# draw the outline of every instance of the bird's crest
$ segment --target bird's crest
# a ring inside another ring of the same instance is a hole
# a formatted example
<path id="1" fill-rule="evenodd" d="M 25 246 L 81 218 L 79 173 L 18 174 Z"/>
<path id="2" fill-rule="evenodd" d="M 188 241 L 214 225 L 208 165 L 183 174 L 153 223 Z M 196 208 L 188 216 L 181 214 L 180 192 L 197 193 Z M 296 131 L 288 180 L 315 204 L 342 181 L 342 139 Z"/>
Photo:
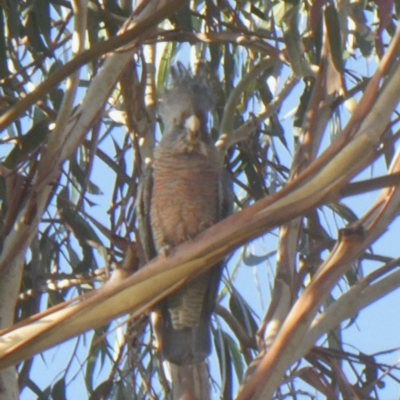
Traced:
<path id="1" fill-rule="evenodd" d="M 171 68 L 171 85 L 164 92 L 160 109 L 160 114 L 166 126 L 172 126 L 174 121 L 180 120 L 183 115 L 190 115 L 193 111 L 197 114 L 201 114 L 204 118 L 213 107 L 214 103 L 214 99 L 210 89 L 205 79 L 204 69 L 200 69 L 197 74 L 193 75 L 190 70 L 186 68 L 179 62 L 176 66 Z"/>

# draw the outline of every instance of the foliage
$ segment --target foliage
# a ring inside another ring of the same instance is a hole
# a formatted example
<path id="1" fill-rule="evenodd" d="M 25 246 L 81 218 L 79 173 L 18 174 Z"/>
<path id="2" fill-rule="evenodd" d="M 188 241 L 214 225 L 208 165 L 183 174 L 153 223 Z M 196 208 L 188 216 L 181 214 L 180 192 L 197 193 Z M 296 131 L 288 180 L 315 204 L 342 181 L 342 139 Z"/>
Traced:
<path id="1" fill-rule="evenodd" d="M 358 350 L 358 342 L 346 343 L 347 331 L 355 328 L 360 310 L 399 287 L 397 251 L 381 244 L 398 242 L 393 225 L 400 204 L 396 188 L 399 181 L 397 93 L 392 93 L 399 72 L 397 16 L 398 4 L 388 1 L 195 1 L 89 2 L 53 0 L 0 1 L 0 95 L 1 159 L 0 172 L 1 274 L 21 267 L 22 277 L 13 315 L 16 323 L 43 311 L 102 287 L 113 269 L 136 271 L 141 258 L 136 236 L 135 198 L 143 164 L 150 159 L 163 127 L 157 113 L 157 102 L 169 78 L 169 67 L 179 60 L 195 68 L 200 64 L 206 67 L 216 102 L 210 129 L 234 181 L 236 210 L 249 209 L 247 235 L 226 231 L 226 251 L 245 243 L 228 261 L 213 323 L 214 352 L 209 360 L 215 398 L 269 398 L 287 398 L 310 397 L 320 393 L 328 398 L 388 398 L 384 386 L 398 391 L 399 371 L 392 357 L 390 363 L 380 360 L 387 349 L 382 341 L 378 350 Z M 156 398 L 169 397 L 169 381 L 157 352 L 148 315 L 142 311 L 131 317 L 126 315 L 100 327 L 83 334 L 52 352 L 18 362 L 18 383 L 22 394 L 44 399 L 72 398 L 70 386 L 82 391 L 80 398 Z M 54 362 L 57 358 L 57 374 L 40 373 Z M 294 194 L 296 201 L 285 203 L 286 195 Z M 370 192 L 380 189 L 378 200 Z M 260 379 L 270 382 L 267 390 Z M 356 201 L 342 199 L 357 195 Z"/>

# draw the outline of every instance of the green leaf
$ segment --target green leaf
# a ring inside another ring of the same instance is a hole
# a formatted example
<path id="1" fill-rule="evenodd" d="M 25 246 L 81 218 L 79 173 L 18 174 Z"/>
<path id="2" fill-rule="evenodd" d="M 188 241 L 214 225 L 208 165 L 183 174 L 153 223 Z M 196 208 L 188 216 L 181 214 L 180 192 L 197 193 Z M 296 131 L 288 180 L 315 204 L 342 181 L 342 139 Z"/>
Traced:
<path id="1" fill-rule="evenodd" d="M 7 63 L 6 46 L 6 33 L 4 21 L 4 16 L 3 9 L 0 5 L 0 79 L 2 79 L 6 77 L 10 74 Z"/>
<path id="2" fill-rule="evenodd" d="M 29 39 L 29 44 L 33 47 L 34 52 L 39 53 L 43 53 L 47 52 L 47 48 L 44 42 L 41 37 L 41 35 L 38 24 L 37 18 L 37 13 L 31 9 L 27 14 L 25 26 L 26 34 Z"/>
<path id="3" fill-rule="evenodd" d="M 218 355 L 218 360 L 220 369 L 221 379 L 221 385 L 222 387 L 221 396 L 224 400 L 228 400 L 232 399 L 232 365 L 230 354 L 226 340 L 225 334 L 226 333 L 219 329 L 217 330 L 213 330 L 215 347 Z"/>
<path id="4" fill-rule="evenodd" d="M 255 321 L 249 306 L 240 294 L 235 290 L 234 290 L 230 297 L 229 302 L 229 307 L 233 315 L 238 321 L 244 329 L 249 336 L 254 337 L 258 329 L 258 325 Z"/>
<path id="5" fill-rule="evenodd" d="M 122 381 L 114 382 L 108 380 L 99 384 L 90 394 L 89 400 L 105 399 L 116 400 L 129 400 L 124 394 L 125 393 L 124 389 L 124 385 Z M 109 395 L 111 391 L 112 395 L 110 397 Z"/>
<path id="6" fill-rule="evenodd" d="M 66 395 L 66 387 L 65 378 L 63 377 L 56 382 L 52 388 L 51 392 L 51 396 L 53 400 L 67 400 Z"/>
<path id="7" fill-rule="evenodd" d="M 49 120 L 42 120 L 33 125 L 31 129 L 25 134 L 18 139 L 18 143 L 11 151 L 4 162 L 5 166 L 10 169 L 14 169 L 19 163 L 27 160 L 32 152 L 36 149 L 43 143 L 46 138 L 49 131 Z"/>
<path id="8" fill-rule="evenodd" d="M 293 71 L 297 76 L 303 76 L 302 58 L 300 33 L 298 29 L 298 6 L 285 4 L 285 11 L 284 22 L 282 26 L 283 32 L 283 37 L 287 50 Z"/>
<path id="9" fill-rule="evenodd" d="M 99 43 L 99 33 L 101 24 L 101 20 L 99 16 L 99 13 L 90 8 L 88 9 L 87 24 L 87 29 L 89 42 L 91 47 L 92 47 L 98 43 Z"/>
<path id="10" fill-rule="evenodd" d="M 177 45 L 175 42 L 169 42 L 166 46 L 162 55 L 159 65 L 157 77 L 157 93 L 160 94 L 164 91 L 169 73 L 169 69 L 171 65 L 171 60 L 173 56 L 176 51 Z"/>
<path id="11" fill-rule="evenodd" d="M 245 245 L 242 258 L 243 263 L 247 266 L 252 266 L 250 267 L 256 266 L 264 262 L 270 258 L 275 256 L 277 252 L 274 250 L 266 253 L 266 254 L 259 256 L 252 253 L 251 253 L 249 245 Z"/>
<path id="12" fill-rule="evenodd" d="M 51 23 L 50 10 L 50 4 L 49 0 L 34 0 L 34 7 L 38 29 L 42 34 L 48 38 L 50 38 Z"/>
<path id="13" fill-rule="evenodd" d="M 395 145 L 394 134 L 392 129 L 387 129 L 382 138 L 385 144 L 382 149 L 384 155 L 386 166 L 389 169 L 395 154 Z"/>
<path id="14" fill-rule="evenodd" d="M 342 203 L 338 202 L 335 203 L 327 204 L 328 208 L 329 208 L 335 212 L 341 217 L 350 223 L 356 222 L 358 219 L 358 217 L 349 207 Z"/>
<path id="15" fill-rule="evenodd" d="M 20 22 L 20 1 L 7 1 L 7 7 L 1 7 L 1 11 L 5 12 L 7 26 L 7 30 L 9 34 L 9 38 L 17 38 L 20 34 L 21 25 Z"/>
<path id="16" fill-rule="evenodd" d="M 170 20 L 177 30 L 184 31 L 193 32 L 193 27 L 191 11 L 188 4 L 185 4 L 179 11 L 175 13 L 175 15 L 170 18 Z"/>
<path id="17" fill-rule="evenodd" d="M 40 254 L 41 260 L 40 264 L 42 273 L 46 274 L 51 272 L 51 268 L 52 264 L 58 253 L 59 249 L 57 241 L 58 237 L 58 233 L 57 232 L 49 236 L 50 231 L 52 230 L 52 226 L 48 226 L 41 235 L 39 243 Z"/>
<path id="18" fill-rule="evenodd" d="M 88 174 L 89 170 L 81 166 L 77 160 L 77 153 L 75 156 L 70 162 L 70 170 L 72 175 L 80 185 L 83 190 L 87 190 L 89 194 L 101 195 L 102 193 L 99 187 L 90 181 Z"/>
<path id="19" fill-rule="evenodd" d="M 49 400 L 51 395 L 51 387 L 49 386 L 47 386 L 37 398 L 37 400 Z"/>
<path id="20" fill-rule="evenodd" d="M 304 79 L 304 83 L 305 85 L 302 93 L 299 99 L 299 101 L 293 122 L 293 126 L 300 128 L 303 126 L 303 123 L 308 106 L 312 93 L 314 86 L 314 80 L 308 79 Z"/>
<path id="21" fill-rule="evenodd" d="M 87 361 L 85 375 L 85 381 L 88 392 L 93 392 L 94 375 L 95 369 L 98 362 L 102 365 L 104 364 L 104 359 L 106 352 L 106 345 L 104 340 L 98 340 L 106 333 L 106 329 L 97 329 L 94 333 L 92 337 L 90 346 L 91 350 L 90 354 Z"/>
<path id="22" fill-rule="evenodd" d="M 68 200 L 68 191 L 64 188 L 57 197 L 57 210 L 62 220 L 68 229 L 71 230 L 81 246 L 83 254 L 83 259 L 77 264 L 77 272 L 83 272 L 87 271 L 95 266 L 95 260 L 93 257 L 93 253 L 92 248 L 97 244 L 102 244 L 96 233 L 91 226 L 75 209 L 74 205 Z"/>
<path id="23" fill-rule="evenodd" d="M 241 382 L 243 378 L 245 369 L 246 366 L 244 362 L 243 357 L 238 346 L 231 336 L 228 333 L 224 332 L 224 337 L 226 344 L 228 347 L 231 357 L 231 358 L 235 371 L 238 381 Z"/>
<path id="24" fill-rule="evenodd" d="M 325 8 L 324 12 L 327 30 L 332 59 L 334 65 L 339 72 L 343 72 L 343 60 L 342 37 L 340 27 L 339 18 L 338 13 L 336 9 L 333 5 L 329 5 Z"/>

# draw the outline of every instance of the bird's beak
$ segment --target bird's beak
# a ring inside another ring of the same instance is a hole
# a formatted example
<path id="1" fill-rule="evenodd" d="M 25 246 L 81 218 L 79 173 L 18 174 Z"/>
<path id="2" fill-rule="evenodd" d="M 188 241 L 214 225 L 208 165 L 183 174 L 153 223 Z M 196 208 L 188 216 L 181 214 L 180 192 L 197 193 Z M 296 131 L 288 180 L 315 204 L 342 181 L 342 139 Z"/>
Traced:
<path id="1" fill-rule="evenodd" d="M 190 142 L 194 142 L 197 140 L 199 131 L 200 129 L 200 120 L 194 115 L 192 115 L 186 119 L 184 125 L 187 130 L 188 134 L 188 138 Z"/>

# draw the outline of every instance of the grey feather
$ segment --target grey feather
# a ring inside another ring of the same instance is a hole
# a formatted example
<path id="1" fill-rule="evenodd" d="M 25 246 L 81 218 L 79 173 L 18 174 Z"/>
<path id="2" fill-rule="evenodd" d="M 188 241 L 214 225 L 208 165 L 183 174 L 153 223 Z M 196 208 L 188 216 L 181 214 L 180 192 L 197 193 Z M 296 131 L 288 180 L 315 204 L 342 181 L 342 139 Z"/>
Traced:
<path id="1" fill-rule="evenodd" d="M 171 200 L 174 212 L 183 212 L 181 223 L 190 223 L 198 217 L 185 214 L 192 204 L 195 208 L 199 199 L 196 194 L 195 182 L 187 179 L 187 174 L 191 173 L 199 178 L 210 175 L 210 184 L 203 180 L 204 190 L 200 196 L 212 193 L 210 206 L 205 209 L 206 214 L 198 214 L 203 218 L 210 219 L 213 214 L 211 222 L 200 223 L 197 234 L 206 228 L 231 214 L 233 203 L 231 183 L 227 173 L 220 165 L 217 151 L 208 134 L 206 126 L 208 113 L 213 105 L 213 96 L 202 75 L 193 76 L 180 63 L 172 72 L 172 86 L 165 91 L 160 111 L 165 127 L 163 138 L 155 152 L 153 167 L 148 167 L 142 176 L 139 187 L 137 205 L 139 233 L 146 257 L 149 260 L 157 256 L 163 247 L 163 238 L 179 227 L 169 227 L 168 232 L 155 232 L 153 227 L 165 223 L 163 219 L 152 220 L 154 186 L 157 182 L 156 175 L 167 187 L 176 186 L 188 197 L 179 198 L 179 191 L 173 193 Z M 214 309 L 223 265 L 222 261 L 203 274 L 193 280 L 161 302 L 157 309 L 161 317 L 161 331 L 159 339 L 162 354 L 165 359 L 179 365 L 197 363 L 203 361 L 211 351 L 210 328 L 210 318 Z M 193 114 L 199 121 L 199 132 L 193 137 L 188 138 L 188 129 L 185 122 Z M 182 242 L 178 233 L 173 234 L 175 242 L 171 245 L 176 245 Z M 158 201 L 164 201 L 165 195 L 158 193 Z M 209 210 L 213 203 L 215 212 L 211 215 Z M 186 207 L 185 201 L 193 202 Z M 160 219 L 158 210 L 156 216 Z"/>
<path id="2" fill-rule="evenodd" d="M 170 88 L 166 89 L 163 95 L 160 111 L 160 115 L 166 127 L 164 131 L 168 132 L 175 126 L 179 125 L 183 119 L 191 114 L 196 115 L 201 118 L 204 125 L 207 121 L 207 114 L 214 106 L 214 98 L 202 75 L 198 76 L 191 76 L 190 72 L 180 64 L 176 68 L 172 68 L 172 84 Z"/>

